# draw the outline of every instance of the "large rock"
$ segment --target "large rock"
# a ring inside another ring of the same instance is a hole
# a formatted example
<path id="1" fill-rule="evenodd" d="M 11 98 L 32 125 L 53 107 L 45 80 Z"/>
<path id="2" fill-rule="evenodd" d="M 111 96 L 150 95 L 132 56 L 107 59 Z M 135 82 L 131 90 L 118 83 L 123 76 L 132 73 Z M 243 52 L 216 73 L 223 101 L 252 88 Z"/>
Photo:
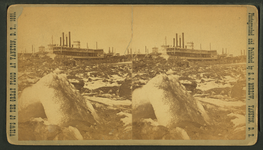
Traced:
<path id="1" fill-rule="evenodd" d="M 181 85 L 176 76 L 168 76 L 164 74 L 160 74 L 162 75 L 158 75 L 149 81 L 146 85 L 141 88 L 134 91 L 132 95 L 133 107 L 133 116 L 134 120 L 138 120 L 140 116 L 136 116 L 136 114 L 142 114 L 141 106 L 145 106 L 150 103 L 153 107 L 154 113 L 153 117 L 155 115 L 157 119 L 159 124 L 168 127 L 176 126 L 177 123 L 182 122 L 193 122 L 201 124 L 209 123 L 209 118 L 206 112 L 201 104 L 196 100 L 186 91 L 185 87 Z M 151 111 L 145 111 L 145 115 L 146 114 Z"/>
<path id="2" fill-rule="evenodd" d="M 67 126 L 71 125 L 73 126 L 78 123 L 83 123 L 87 125 L 92 124 L 99 120 L 99 118 L 93 107 L 89 101 L 84 99 L 75 88 L 72 84 L 70 84 L 66 77 L 66 75 L 54 73 L 50 73 L 42 78 L 34 85 L 23 90 L 18 100 L 19 102 L 19 122 L 25 122 L 37 117 L 45 118 L 46 117 L 49 123 L 54 125 L 63 126 Z"/>

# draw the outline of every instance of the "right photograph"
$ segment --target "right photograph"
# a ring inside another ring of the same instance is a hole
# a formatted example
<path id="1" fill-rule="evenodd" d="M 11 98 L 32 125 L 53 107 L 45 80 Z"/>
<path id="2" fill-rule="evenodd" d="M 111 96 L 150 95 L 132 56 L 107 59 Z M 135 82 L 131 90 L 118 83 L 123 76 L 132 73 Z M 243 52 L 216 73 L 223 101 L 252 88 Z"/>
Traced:
<path id="1" fill-rule="evenodd" d="M 247 7 L 243 6 L 175 6 L 153 6 L 149 7 L 145 6 L 134 6 L 132 16 L 132 32 L 133 36 L 130 48 L 127 52 L 132 59 L 132 139 L 137 140 L 244 140 L 246 137 L 246 60 L 247 56 L 246 52 L 247 44 Z"/>

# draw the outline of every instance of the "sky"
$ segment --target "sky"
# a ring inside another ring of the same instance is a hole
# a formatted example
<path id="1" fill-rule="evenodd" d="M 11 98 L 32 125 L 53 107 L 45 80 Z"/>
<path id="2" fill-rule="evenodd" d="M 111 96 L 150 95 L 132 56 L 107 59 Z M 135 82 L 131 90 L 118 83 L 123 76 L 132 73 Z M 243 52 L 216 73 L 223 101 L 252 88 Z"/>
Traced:
<path id="1" fill-rule="evenodd" d="M 189 42 L 194 42 L 194 49 L 210 50 L 210 42 L 212 50 L 217 50 L 220 55 L 222 52 L 222 48 L 227 49 L 228 53 L 232 54 L 236 56 L 241 54 L 240 50 L 246 50 L 246 30 L 247 14 L 245 6 L 179 6 L 171 5 L 167 6 L 161 5 L 124 5 L 120 6 L 114 5 L 102 5 L 78 6 L 70 7 L 54 5 L 53 6 L 48 5 L 44 7 L 43 6 L 23 7 L 22 13 L 18 19 L 18 52 L 32 52 L 32 44 L 37 52 L 39 46 L 46 46 L 52 43 L 53 36 L 53 44 L 59 44 L 63 31 L 67 36 L 69 31 L 71 32 L 71 41 L 80 41 L 81 48 L 86 48 L 88 43 L 88 48 L 96 48 L 96 41 L 98 44 L 98 48 L 102 48 L 106 52 L 113 47 L 115 52 L 123 54 L 127 48 L 132 48 L 134 52 L 140 49 L 140 53 L 144 53 L 146 45 L 151 53 L 151 49 L 156 46 L 160 49 L 165 42 L 165 36 L 167 40 L 167 44 L 172 45 L 173 37 L 174 39 L 177 32 L 179 36 L 184 31 L 185 46 Z"/>

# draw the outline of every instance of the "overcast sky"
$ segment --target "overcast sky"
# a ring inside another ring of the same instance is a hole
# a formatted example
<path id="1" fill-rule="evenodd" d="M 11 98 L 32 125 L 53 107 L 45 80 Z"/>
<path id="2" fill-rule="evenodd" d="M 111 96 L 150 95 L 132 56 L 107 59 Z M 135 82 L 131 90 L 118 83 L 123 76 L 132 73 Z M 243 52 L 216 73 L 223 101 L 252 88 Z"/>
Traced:
<path id="1" fill-rule="evenodd" d="M 124 6 L 113 6 L 107 5 L 101 6 L 95 6 L 55 7 L 23 7 L 23 11 L 18 20 L 18 52 L 24 51 L 32 52 L 32 44 L 38 52 L 38 46 L 46 46 L 52 42 L 52 35 L 54 44 L 58 44 L 63 31 L 66 35 L 70 30 L 71 34 L 71 41 L 80 41 L 81 47 L 86 48 L 88 43 L 89 48 L 95 48 L 98 41 L 98 48 L 103 48 L 106 53 L 110 47 L 114 47 L 115 51 L 123 54 L 127 47 L 139 50 L 142 54 L 146 45 L 151 52 L 152 46 L 160 47 L 165 41 L 166 36 L 167 42 L 170 46 L 177 32 L 179 36 L 184 31 L 185 43 L 194 42 L 194 49 L 200 49 L 200 44 L 202 49 L 206 50 L 210 50 L 210 42 L 212 50 L 217 50 L 220 55 L 223 48 L 227 48 L 228 52 L 235 55 L 240 55 L 240 50 L 246 50 L 246 7 L 237 6 L 233 7 L 225 7 L 216 6 L 212 7 L 202 6 Z"/>

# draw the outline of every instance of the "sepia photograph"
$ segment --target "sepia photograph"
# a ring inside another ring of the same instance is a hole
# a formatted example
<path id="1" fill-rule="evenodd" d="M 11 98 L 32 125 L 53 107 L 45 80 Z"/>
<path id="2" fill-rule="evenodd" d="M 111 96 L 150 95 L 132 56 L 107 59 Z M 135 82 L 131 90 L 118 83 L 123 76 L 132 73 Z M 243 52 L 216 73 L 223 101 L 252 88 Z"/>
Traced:
<path id="1" fill-rule="evenodd" d="M 133 63 L 133 93 L 132 97 L 133 105 L 133 139 L 161 139 L 168 140 L 172 139 L 193 140 L 218 140 L 245 139 L 245 135 L 246 92 L 246 20 L 246 7 L 197 7 L 192 7 L 153 7 L 134 7 L 134 45 L 140 45 L 140 48 L 145 45 L 145 54 L 138 54 Z M 141 53 L 138 49 L 136 52 Z"/>
<path id="2" fill-rule="evenodd" d="M 254 75 L 254 71 L 248 73 L 247 69 L 250 58 L 254 59 L 248 46 L 257 44 L 257 40 L 248 40 L 248 20 L 251 19 L 251 27 L 257 26 L 257 19 L 254 15 L 248 18 L 248 5 L 225 6 L 221 5 L 201 6 L 185 5 L 59 5 L 21 5 L 18 12 L 11 14 L 17 17 L 16 33 L 17 69 L 16 75 L 17 83 L 17 118 L 17 138 L 19 142 L 24 142 L 47 141 L 72 141 L 116 141 L 120 144 L 159 144 L 166 141 L 170 145 L 169 140 L 188 142 L 183 144 L 192 145 L 191 141 L 200 140 L 205 146 L 206 140 L 225 141 L 248 140 L 248 123 L 249 117 L 251 124 L 256 122 L 257 105 L 248 105 L 247 101 L 251 96 L 251 91 L 248 87 L 248 75 Z M 251 106 L 251 113 L 247 112 Z M 257 28 L 251 32 L 257 32 Z"/>

